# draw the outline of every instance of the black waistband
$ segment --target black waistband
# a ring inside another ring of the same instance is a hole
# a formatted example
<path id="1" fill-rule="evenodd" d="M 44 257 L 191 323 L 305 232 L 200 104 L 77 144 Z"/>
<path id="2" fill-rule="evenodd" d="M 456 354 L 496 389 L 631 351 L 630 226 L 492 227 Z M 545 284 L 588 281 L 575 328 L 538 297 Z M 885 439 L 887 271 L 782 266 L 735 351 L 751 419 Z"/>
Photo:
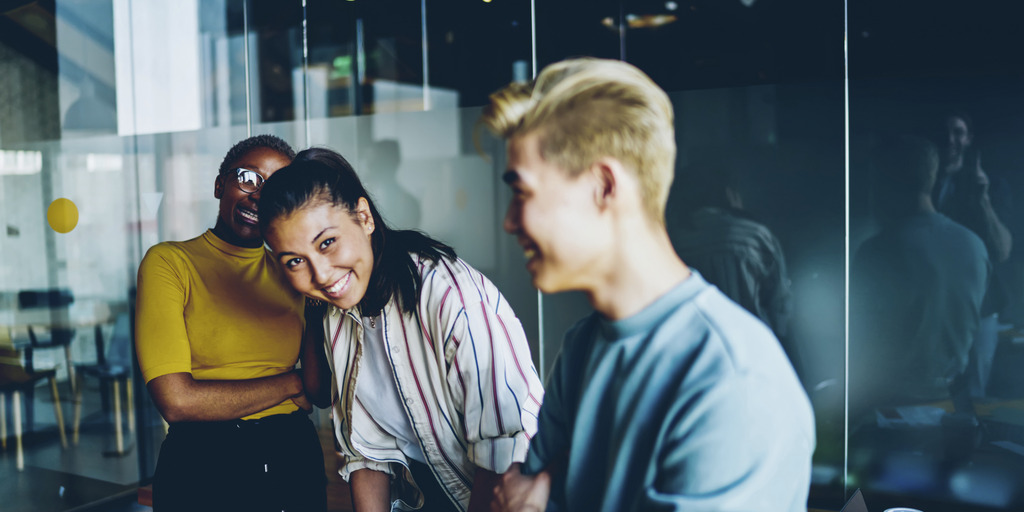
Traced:
<path id="1" fill-rule="evenodd" d="M 210 422 L 179 422 L 169 424 L 169 431 L 186 433 L 199 432 L 212 432 L 251 431 L 274 428 L 304 423 L 310 421 L 307 414 L 303 411 L 298 411 L 288 414 L 277 414 L 249 420 L 238 419 L 234 420 Z"/>

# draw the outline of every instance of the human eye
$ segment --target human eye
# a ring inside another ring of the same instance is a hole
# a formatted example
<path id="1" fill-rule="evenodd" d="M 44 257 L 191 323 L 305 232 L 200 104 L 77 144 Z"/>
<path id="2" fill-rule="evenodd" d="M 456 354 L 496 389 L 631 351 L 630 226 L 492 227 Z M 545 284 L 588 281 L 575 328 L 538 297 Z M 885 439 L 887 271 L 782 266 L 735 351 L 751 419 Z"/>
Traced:
<path id="1" fill-rule="evenodd" d="M 335 242 L 335 237 L 330 237 L 332 238 L 328 238 L 321 242 L 320 246 L 320 250 L 324 250 Z"/>
<path id="2" fill-rule="evenodd" d="M 294 269 L 296 267 L 301 264 L 304 260 L 301 258 L 292 258 L 284 261 L 284 267 L 290 270 Z"/>
<path id="3" fill-rule="evenodd" d="M 247 185 L 251 187 L 257 187 L 261 184 L 262 178 L 257 172 L 251 170 L 245 169 L 241 169 L 238 173 L 238 181 L 242 184 Z"/>

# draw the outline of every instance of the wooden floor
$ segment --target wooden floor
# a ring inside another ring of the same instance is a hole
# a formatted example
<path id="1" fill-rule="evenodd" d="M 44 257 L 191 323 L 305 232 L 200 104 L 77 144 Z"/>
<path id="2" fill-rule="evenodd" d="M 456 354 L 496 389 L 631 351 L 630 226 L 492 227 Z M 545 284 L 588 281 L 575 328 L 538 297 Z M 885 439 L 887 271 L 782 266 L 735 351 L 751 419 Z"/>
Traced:
<path id="1" fill-rule="evenodd" d="M 327 503 L 329 512 L 353 510 L 349 484 L 342 479 L 338 472 L 340 458 L 334 450 L 333 432 L 320 429 L 320 437 L 321 445 L 324 450 L 325 470 L 328 478 L 327 493 Z"/>

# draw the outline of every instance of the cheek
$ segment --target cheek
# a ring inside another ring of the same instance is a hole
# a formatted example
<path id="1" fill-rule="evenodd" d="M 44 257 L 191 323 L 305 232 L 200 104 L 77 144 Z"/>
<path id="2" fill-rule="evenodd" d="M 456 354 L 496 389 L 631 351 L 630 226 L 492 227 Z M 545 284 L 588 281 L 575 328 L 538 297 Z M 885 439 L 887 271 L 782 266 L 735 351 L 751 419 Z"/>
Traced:
<path id="1" fill-rule="evenodd" d="M 300 292 L 307 292 L 310 287 L 309 280 L 302 277 L 306 274 L 302 272 L 293 272 L 286 269 L 285 272 L 286 277 L 290 285 L 296 290 Z"/>

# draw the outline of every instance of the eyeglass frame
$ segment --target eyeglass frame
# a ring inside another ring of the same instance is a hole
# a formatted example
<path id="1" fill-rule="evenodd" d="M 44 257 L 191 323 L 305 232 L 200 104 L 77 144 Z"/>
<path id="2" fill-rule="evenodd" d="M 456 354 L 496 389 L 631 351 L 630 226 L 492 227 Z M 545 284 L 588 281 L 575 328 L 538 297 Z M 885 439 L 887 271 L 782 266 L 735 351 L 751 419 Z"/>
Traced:
<path id="1" fill-rule="evenodd" d="M 231 170 L 235 175 L 235 179 L 234 181 L 239 190 L 247 194 L 253 194 L 259 191 L 262 187 L 266 180 L 257 171 L 241 167 Z M 256 176 L 256 186 L 254 190 L 246 190 L 243 186 L 242 174 L 248 172 Z M 225 173 L 226 175 L 230 173 Z"/>

